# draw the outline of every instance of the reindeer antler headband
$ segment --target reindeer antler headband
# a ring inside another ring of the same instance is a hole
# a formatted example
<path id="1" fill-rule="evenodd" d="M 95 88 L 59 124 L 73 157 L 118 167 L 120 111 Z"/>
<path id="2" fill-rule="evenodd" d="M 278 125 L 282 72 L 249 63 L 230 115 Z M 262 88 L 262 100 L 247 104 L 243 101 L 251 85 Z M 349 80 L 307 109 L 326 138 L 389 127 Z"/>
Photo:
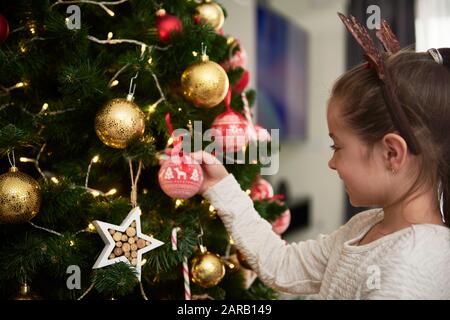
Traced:
<path id="1" fill-rule="evenodd" d="M 386 67 L 385 60 L 385 56 L 377 48 L 367 29 L 357 21 L 355 17 L 351 16 L 349 18 L 338 12 L 339 16 L 349 31 L 363 50 L 366 58 L 370 64 L 376 71 L 381 82 L 381 86 L 384 98 L 391 118 L 395 127 L 407 143 L 411 153 L 416 155 L 420 153 L 420 147 L 412 131 L 411 125 L 407 117 L 397 96 L 394 92 L 394 87 L 391 75 Z M 388 55 L 394 54 L 401 50 L 399 42 L 386 21 L 384 20 L 381 27 L 376 33 L 377 37 L 382 43 Z"/>

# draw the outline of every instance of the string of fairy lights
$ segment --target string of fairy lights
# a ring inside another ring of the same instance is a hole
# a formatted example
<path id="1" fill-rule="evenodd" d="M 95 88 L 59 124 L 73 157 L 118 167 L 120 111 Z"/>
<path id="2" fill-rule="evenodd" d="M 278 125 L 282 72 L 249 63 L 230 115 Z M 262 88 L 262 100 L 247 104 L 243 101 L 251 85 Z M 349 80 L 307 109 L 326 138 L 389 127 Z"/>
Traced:
<path id="1" fill-rule="evenodd" d="M 163 47 L 154 45 L 150 45 L 139 40 L 114 38 L 113 32 L 108 32 L 106 39 L 100 39 L 91 35 L 86 36 L 88 40 L 99 45 L 131 45 L 138 46 L 141 51 L 141 59 L 148 57 L 147 64 L 152 66 L 152 50 L 159 50 L 164 51 L 169 49 L 171 45 Z M 108 201 L 112 201 L 110 197 L 117 194 L 117 189 L 113 188 L 105 192 L 89 186 L 91 172 L 97 164 L 101 163 L 100 155 L 94 155 L 87 166 L 86 175 L 84 185 L 73 185 L 72 188 L 80 188 L 91 194 L 94 198 L 103 197 Z M 59 5 L 80 4 L 86 4 L 98 6 L 110 16 L 115 16 L 115 12 L 110 7 L 122 4 L 129 0 L 107 1 L 75 0 L 58 0 L 49 7 L 52 8 Z M 60 184 L 59 176 L 43 171 L 40 166 L 40 159 L 48 144 L 43 142 L 35 158 L 23 157 L 18 158 L 23 163 L 32 163 L 46 183 L 50 180 L 53 184 Z M 133 207 L 137 207 L 137 186 L 143 167 L 142 160 L 138 160 L 136 172 L 133 166 L 133 159 L 127 158 L 130 172 L 131 190 L 130 200 Z M 201 284 L 204 279 L 197 280 L 203 287 L 209 287 L 218 283 L 222 278 L 225 271 L 220 258 L 216 255 L 206 251 L 206 247 L 199 241 L 202 257 L 216 262 L 219 271 L 223 269 L 220 275 L 216 277 L 215 282 Z M 21 107 L 22 111 L 32 117 L 53 116 L 75 111 L 76 107 L 62 110 L 50 110 L 51 106 L 48 102 L 44 102 L 38 113 L 33 113 Z M 158 78 L 151 68 L 145 68 L 152 76 L 159 94 L 159 98 L 143 110 L 147 113 L 147 119 L 154 112 L 160 103 L 166 99 Z M 29 80 L 23 79 L 14 85 L 6 86 L 0 85 L 0 97 L 10 95 L 13 91 L 26 88 L 31 85 Z M 119 85 L 119 76 L 133 65 L 127 62 L 116 71 L 108 83 L 109 88 Z M 37 27 L 35 22 L 31 21 L 22 27 L 16 28 L 13 32 L 28 28 L 29 31 L 34 37 L 27 41 L 47 40 L 37 36 Z M 68 246 L 74 246 L 76 242 L 76 236 L 81 233 L 89 232 L 96 233 L 96 227 L 91 221 L 86 228 L 77 231 L 68 241 Z M 224 98 L 221 94 L 216 94 L 216 101 L 205 101 L 201 107 L 210 107 L 218 105 Z M 64 237 L 63 233 L 28 222 L 33 227 L 48 232 L 59 237 Z M 187 199 L 174 199 L 174 208 L 180 208 L 186 204 Z M 207 205 L 210 216 L 214 216 L 217 210 L 203 199 L 202 205 Z M 230 237 L 225 256 L 225 260 L 229 260 L 231 247 L 234 242 Z M 209 60 L 202 42 L 201 62 L 209 62 Z M 27 50 L 26 41 L 19 44 L 19 51 L 25 54 Z M 93 282 L 90 286 L 78 299 L 82 299 L 95 287 Z M 148 300 L 141 281 L 139 281 L 141 294 L 144 299 Z M 11 102 L 0 105 L 0 111 L 15 104 Z M 169 137 L 166 147 L 174 144 L 174 139 Z M 164 156 L 164 151 L 157 152 L 157 158 Z M 225 72 L 221 69 L 225 77 L 228 88 L 228 78 Z M 148 261 L 144 259 L 137 265 L 143 265 Z M 198 56 L 199 52 L 193 51 L 193 56 Z M 232 263 L 228 261 L 228 267 L 233 268 Z M 212 299 L 208 294 L 202 298 Z M 130 88 L 134 82 L 132 78 Z M 146 188 L 142 191 L 146 195 Z M 215 25 L 214 29 L 220 28 Z M 177 111 L 182 111 L 180 107 Z M 137 72 L 134 78 L 138 76 Z"/>
<path id="2" fill-rule="evenodd" d="M 137 45 L 141 47 L 141 55 L 143 56 L 146 50 L 150 50 L 150 53 L 155 48 L 159 50 L 168 50 L 166 48 L 151 46 L 139 41 L 131 39 L 112 39 L 113 35 L 110 31 L 106 40 L 100 40 L 92 36 L 88 36 L 89 40 L 102 44 L 120 44 L 125 43 Z M 106 192 L 89 187 L 89 179 L 91 170 L 93 165 L 99 163 L 100 159 L 99 155 L 95 155 L 91 160 L 88 167 L 84 186 L 74 186 L 72 187 L 84 189 L 94 197 L 103 197 L 107 198 L 116 194 L 118 189 L 113 188 Z M 106 1 L 100 2 L 84 0 L 76 1 L 65 1 L 59 0 L 50 7 L 61 4 L 79 4 L 83 3 L 87 4 L 98 5 L 107 12 L 110 16 L 114 16 L 114 12 L 106 7 L 106 5 L 116 5 L 124 3 L 129 0 L 124 0 L 108 2 Z M 20 162 L 25 163 L 33 163 L 38 172 L 46 182 L 49 178 L 40 167 L 40 158 L 46 147 L 46 143 L 43 143 L 35 158 L 23 157 L 19 158 Z M 49 105 L 46 101 L 42 106 L 40 111 L 36 114 L 30 112 L 24 108 L 20 108 L 28 115 L 34 117 L 44 115 L 53 116 L 76 110 L 75 108 L 71 108 L 63 110 L 49 111 Z M 29 87 L 31 83 L 25 79 L 11 86 L 6 86 L 0 85 L 0 96 L 9 95 L 12 91 Z M 119 83 L 117 77 L 131 64 L 128 64 L 119 69 L 109 83 L 111 88 Z M 58 236 L 62 237 L 61 233 L 51 229 L 39 226 L 30 221 L 28 223 L 35 228 L 45 231 Z M 36 27 L 35 23 L 27 23 L 27 25 L 13 30 L 15 32 L 28 28 L 32 35 L 36 35 Z M 153 106 L 166 99 L 160 87 L 158 77 L 152 72 L 152 76 L 157 84 L 161 97 Z M 86 228 L 75 232 L 75 235 L 84 232 L 95 232 L 94 224 L 90 223 Z M 139 178 L 141 165 L 140 165 L 136 177 L 132 176 L 132 189 L 136 189 L 137 182 Z M 0 111 L 10 106 L 14 106 L 14 103 L 9 102 L 0 106 Z M 50 181 L 55 184 L 59 184 L 60 182 L 57 176 L 51 176 Z M 26 49 L 22 43 L 20 49 L 22 53 L 26 52 Z M 45 40 L 45 38 L 39 37 L 35 37 L 30 40 Z M 68 244 L 72 246 L 75 244 L 74 240 L 70 240 Z M 131 174 L 132 174 L 131 160 L 129 160 L 130 164 Z M 148 62 L 151 63 L 151 57 Z"/>

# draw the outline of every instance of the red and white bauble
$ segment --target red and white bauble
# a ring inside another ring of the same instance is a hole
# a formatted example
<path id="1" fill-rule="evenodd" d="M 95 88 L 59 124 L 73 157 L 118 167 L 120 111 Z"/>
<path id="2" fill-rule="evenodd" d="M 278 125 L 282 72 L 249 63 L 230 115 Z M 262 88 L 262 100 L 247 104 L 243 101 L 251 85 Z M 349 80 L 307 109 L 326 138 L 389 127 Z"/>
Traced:
<path id="1" fill-rule="evenodd" d="M 248 141 L 248 123 L 244 116 L 239 113 L 232 110 L 230 110 L 221 114 L 215 118 L 211 127 L 213 130 L 213 135 L 215 139 L 216 144 L 225 152 L 236 152 L 241 150 L 247 145 Z"/>
<path id="2" fill-rule="evenodd" d="M 253 185 L 250 190 L 250 197 L 254 200 L 264 200 L 270 198 L 272 198 L 274 195 L 273 187 L 271 185 L 268 181 L 260 177 L 259 177 Z"/>
<path id="3" fill-rule="evenodd" d="M 289 209 L 288 209 L 280 215 L 273 223 L 272 221 L 272 229 L 276 234 L 280 235 L 284 233 L 288 228 L 290 224 L 291 220 L 291 213 Z"/>
<path id="4" fill-rule="evenodd" d="M 182 32 L 182 25 L 181 20 L 177 17 L 166 13 L 165 9 L 159 9 L 156 14 L 157 15 L 156 20 L 156 27 L 158 31 L 158 36 L 161 42 L 168 42 L 172 33 L 177 32 Z"/>
<path id="5" fill-rule="evenodd" d="M 187 199 L 197 194 L 201 187 L 203 182 L 203 171 L 200 165 L 187 155 L 180 156 L 178 155 L 172 155 L 169 160 L 165 161 L 160 168 L 158 176 L 161 189 L 170 197 L 180 199 Z"/>

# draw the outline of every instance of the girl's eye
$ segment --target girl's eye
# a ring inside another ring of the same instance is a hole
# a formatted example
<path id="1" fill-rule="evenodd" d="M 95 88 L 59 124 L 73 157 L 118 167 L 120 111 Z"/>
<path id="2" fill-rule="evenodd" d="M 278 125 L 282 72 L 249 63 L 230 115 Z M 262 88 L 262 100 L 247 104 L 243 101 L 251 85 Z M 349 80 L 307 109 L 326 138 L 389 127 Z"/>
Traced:
<path id="1" fill-rule="evenodd" d="M 335 145 L 331 145 L 330 147 L 334 152 L 335 150 L 335 152 L 339 150 L 340 148 Z"/>

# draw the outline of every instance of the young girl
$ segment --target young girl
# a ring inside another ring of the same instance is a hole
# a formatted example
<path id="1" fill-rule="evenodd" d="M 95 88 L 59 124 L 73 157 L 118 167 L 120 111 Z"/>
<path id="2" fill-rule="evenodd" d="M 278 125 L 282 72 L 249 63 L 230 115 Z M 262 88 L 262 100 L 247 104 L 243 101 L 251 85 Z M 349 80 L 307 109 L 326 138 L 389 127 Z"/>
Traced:
<path id="1" fill-rule="evenodd" d="M 334 143 L 332 147 L 334 152 L 328 166 L 338 173 L 353 206 L 377 206 L 381 208 L 362 212 L 330 235 L 321 235 L 315 240 L 287 244 L 274 233 L 270 224 L 255 211 L 252 201 L 235 179 L 213 156 L 204 152 L 194 153 L 193 158 L 201 162 L 205 173 L 205 182 L 200 192 L 215 207 L 239 250 L 266 285 L 283 292 L 299 295 L 316 294 L 322 299 L 450 299 L 450 166 L 450 74 L 448 49 L 440 49 L 439 60 L 435 52 L 419 53 L 402 51 L 391 56 L 386 62 L 394 83 L 395 92 L 408 119 L 421 152 L 412 153 L 406 140 L 397 131 L 387 110 L 385 97 L 376 71 L 364 65 L 355 68 L 344 74 L 334 86 L 327 109 L 328 132 Z M 440 205 L 440 194 L 442 198 L 442 215 Z"/>

